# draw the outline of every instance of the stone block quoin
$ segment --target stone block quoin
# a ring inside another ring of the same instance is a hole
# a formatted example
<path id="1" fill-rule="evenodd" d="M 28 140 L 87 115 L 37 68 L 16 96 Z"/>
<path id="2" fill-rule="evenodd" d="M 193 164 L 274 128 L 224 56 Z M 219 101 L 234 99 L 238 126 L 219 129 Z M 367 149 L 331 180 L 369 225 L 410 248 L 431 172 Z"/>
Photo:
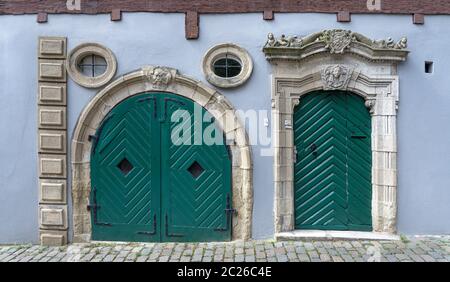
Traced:
<path id="1" fill-rule="evenodd" d="M 67 39 L 63 37 L 38 37 L 38 87 L 37 92 L 38 100 L 38 146 L 39 188 L 39 213 L 40 241 L 41 245 L 58 246 L 67 244 L 68 223 L 67 206 L 67 89 L 66 81 L 67 79 L 65 63 L 67 52 Z"/>

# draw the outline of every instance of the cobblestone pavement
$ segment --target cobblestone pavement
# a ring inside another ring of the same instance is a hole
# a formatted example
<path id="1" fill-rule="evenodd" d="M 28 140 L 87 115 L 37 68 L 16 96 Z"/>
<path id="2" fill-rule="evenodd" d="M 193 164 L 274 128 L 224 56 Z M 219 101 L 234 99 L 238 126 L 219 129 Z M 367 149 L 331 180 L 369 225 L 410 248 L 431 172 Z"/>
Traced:
<path id="1" fill-rule="evenodd" d="M 44 247 L 36 245 L 22 245 L 0 246 L 0 262 L 105 262 L 197 262 L 201 261 L 208 262 L 300 262 L 359 262 L 368 261 L 405 262 L 409 261 L 426 262 L 450 262 L 450 237 L 426 237 L 418 238 L 414 237 L 396 241 L 288 241 L 282 242 L 266 241 L 251 241 L 245 242 L 239 241 L 227 243 L 106 243 L 74 244 L 63 247 Z"/>

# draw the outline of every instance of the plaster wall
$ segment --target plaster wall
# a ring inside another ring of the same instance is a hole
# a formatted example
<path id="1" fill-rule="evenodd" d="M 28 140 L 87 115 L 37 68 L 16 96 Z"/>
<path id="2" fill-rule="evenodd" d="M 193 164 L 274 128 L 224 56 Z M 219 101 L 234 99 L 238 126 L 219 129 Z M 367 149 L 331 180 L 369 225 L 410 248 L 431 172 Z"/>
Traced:
<path id="1" fill-rule="evenodd" d="M 306 35 L 325 29 L 339 28 L 350 29 L 375 39 L 408 37 L 410 54 L 407 62 L 400 64 L 398 71 L 400 76 L 400 107 L 398 115 L 398 232 L 406 234 L 450 234 L 450 172 L 450 131 L 447 127 L 450 123 L 450 82 L 446 68 L 450 63 L 449 48 L 450 16 L 427 16 L 425 25 L 413 25 L 410 16 L 368 15 L 352 15 L 351 23 L 337 23 L 335 14 L 276 14 L 274 21 L 263 21 L 261 14 L 201 15 L 200 24 L 200 39 L 186 41 L 184 31 L 184 14 L 125 13 L 120 22 L 110 22 L 110 15 L 49 15 L 49 23 L 37 24 L 35 15 L 17 16 L 0 16 L 0 137 L 0 243 L 38 243 L 37 124 L 37 36 L 67 36 L 69 50 L 84 42 L 95 42 L 105 45 L 114 52 L 118 60 L 118 75 L 126 73 L 145 65 L 162 65 L 176 68 L 183 74 L 207 83 L 202 74 L 201 65 L 203 54 L 216 43 L 232 42 L 246 49 L 255 61 L 253 74 L 247 83 L 235 89 L 220 90 L 237 108 L 245 111 L 251 109 L 267 111 L 266 118 L 271 118 L 270 81 L 271 67 L 261 50 L 268 33 Z M 269 147 L 256 144 L 253 148 L 254 180 L 253 238 L 271 238 L 274 232 L 273 215 L 274 190 L 273 181 L 273 157 L 261 155 L 261 150 Z M 68 79 L 68 140 L 72 139 L 72 133 L 79 114 L 98 90 L 83 88 Z M 424 72 L 424 61 L 434 61 L 434 74 L 428 74 Z M 268 136 L 271 132 L 270 127 L 260 126 Z"/>

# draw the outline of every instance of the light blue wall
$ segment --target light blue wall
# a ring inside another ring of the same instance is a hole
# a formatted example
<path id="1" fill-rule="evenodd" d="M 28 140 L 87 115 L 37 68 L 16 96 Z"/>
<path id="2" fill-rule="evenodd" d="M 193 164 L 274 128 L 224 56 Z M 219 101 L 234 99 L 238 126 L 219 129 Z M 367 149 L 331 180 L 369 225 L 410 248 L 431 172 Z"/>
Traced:
<path id="1" fill-rule="evenodd" d="M 315 14 L 276 14 L 275 21 L 263 21 L 261 14 L 231 15 L 201 15 L 200 39 L 189 41 L 184 39 L 184 14 L 150 14 L 123 14 L 123 21 L 111 22 L 108 15 L 87 16 L 50 15 L 48 24 L 36 24 L 36 16 L 0 16 L 0 133 L 0 243 L 23 242 L 38 242 L 38 212 L 36 121 L 37 69 L 37 39 L 39 35 L 68 37 L 69 50 L 83 42 L 98 42 L 112 49 L 118 59 L 118 74 L 126 73 L 146 64 L 171 66 L 188 76 L 204 81 L 201 69 L 202 55 L 213 45 L 223 42 L 233 42 L 248 50 L 254 61 L 254 72 L 250 80 L 243 86 L 233 90 L 220 90 L 239 110 L 262 109 L 270 112 L 270 68 L 261 51 L 268 32 L 305 35 L 324 29 L 337 28 L 351 29 L 373 38 L 408 36 L 411 54 L 407 62 L 400 66 L 401 86 L 398 130 L 399 164 L 398 227 L 400 232 L 410 234 L 429 234 L 450 233 L 450 145 L 450 100 L 448 70 L 450 58 L 447 53 L 450 48 L 450 16 L 427 16 L 425 26 L 412 25 L 411 16 L 385 16 L 353 15 L 351 23 L 337 24 L 335 15 Z M 255 238 L 265 238 L 273 235 L 273 188 L 272 157 L 260 157 L 260 147 L 256 145 L 253 149 L 254 171 L 254 211 L 253 234 Z M 68 86 L 68 127 L 70 137 L 81 110 L 97 92 L 80 87 L 69 79 Z M 424 73 L 424 60 L 435 60 L 435 74 L 429 75 Z"/>

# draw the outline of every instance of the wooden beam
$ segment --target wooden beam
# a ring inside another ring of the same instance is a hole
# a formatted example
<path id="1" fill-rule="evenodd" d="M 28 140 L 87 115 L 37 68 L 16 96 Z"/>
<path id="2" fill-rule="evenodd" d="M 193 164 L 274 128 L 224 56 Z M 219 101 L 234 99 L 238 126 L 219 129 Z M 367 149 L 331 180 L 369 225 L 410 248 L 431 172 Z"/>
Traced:
<path id="1" fill-rule="evenodd" d="M 366 0 L 341 0 L 337 1 L 323 0 L 306 1 L 290 0 L 248 0 L 244 1 L 240 0 L 140 0 L 82 0 L 80 10 L 74 9 L 69 10 L 67 6 L 67 1 L 55 0 L 2 0 L 0 7 L 0 14 L 36 14 L 39 12 L 45 12 L 51 14 L 65 13 L 84 14 L 110 13 L 114 9 L 119 9 L 123 12 L 152 12 L 185 13 L 189 11 L 195 11 L 201 14 L 206 13 L 262 13 L 265 11 L 272 11 L 275 13 L 336 13 L 340 11 L 347 11 L 352 14 L 423 14 L 430 15 L 445 14 L 450 15 L 450 1 L 446 0 L 422 0 L 418 1 L 406 0 L 383 0 L 380 9 L 369 7 Z"/>
<path id="2" fill-rule="evenodd" d="M 425 22 L 424 14 L 413 14 L 413 23 L 416 24 L 423 25 Z"/>
<path id="3" fill-rule="evenodd" d="M 120 9 L 113 9 L 111 12 L 111 21 L 121 21 L 122 17 L 122 13 Z"/>
<path id="4" fill-rule="evenodd" d="M 48 14 L 46 13 L 41 13 L 43 12 L 37 14 L 37 22 L 40 23 L 44 23 L 48 22 Z"/>
<path id="5" fill-rule="evenodd" d="M 185 35 L 186 39 L 198 39 L 199 35 L 199 16 L 197 12 L 193 11 L 188 11 L 187 13 L 186 11 L 185 22 Z"/>
<path id="6" fill-rule="evenodd" d="M 351 22 L 351 14 L 347 11 L 341 11 L 337 13 L 337 21 L 340 22 Z"/>
<path id="7" fill-rule="evenodd" d="M 263 13 L 263 19 L 266 20 L 273 20 L 274 18 L 274 12 L 271 10 L 265 10 Z"/>

